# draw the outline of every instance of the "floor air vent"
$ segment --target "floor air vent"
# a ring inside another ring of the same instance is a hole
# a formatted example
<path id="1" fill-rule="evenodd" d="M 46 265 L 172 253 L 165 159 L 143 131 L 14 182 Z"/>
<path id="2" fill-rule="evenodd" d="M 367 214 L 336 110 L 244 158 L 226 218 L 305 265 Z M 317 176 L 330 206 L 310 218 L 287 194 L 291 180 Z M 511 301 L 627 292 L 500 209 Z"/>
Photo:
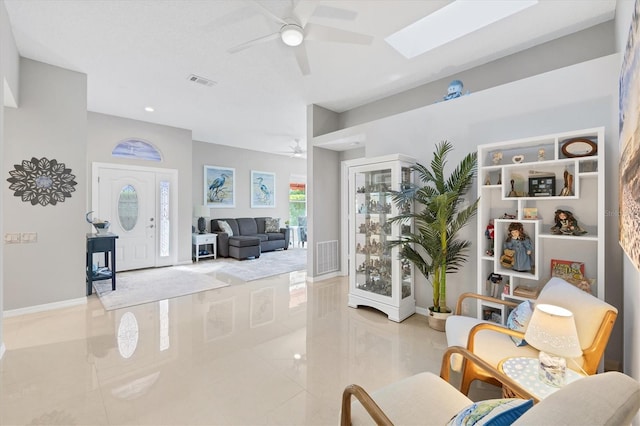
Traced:
<path id="1" fill-rule="evenodd" d="M 317 243 L 316 256 L 317 263 L 316 268 L 317 274 L 323 274 L 340 270 L 339 269 L 338 262 L 338 240 L 322 242 Z"/>

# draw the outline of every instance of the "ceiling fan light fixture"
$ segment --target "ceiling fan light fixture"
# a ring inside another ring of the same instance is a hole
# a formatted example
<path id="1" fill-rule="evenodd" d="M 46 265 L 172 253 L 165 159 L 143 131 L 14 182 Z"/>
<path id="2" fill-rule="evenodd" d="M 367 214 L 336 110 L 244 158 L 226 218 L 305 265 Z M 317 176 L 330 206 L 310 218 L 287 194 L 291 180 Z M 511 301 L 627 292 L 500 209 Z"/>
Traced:
<path id="1" fill-rule="evenodd" d="M 297 46 L 301 44 L 304 38 L 304 33 L 302 27 L 296 24 L 285 24 L 281 29 L 280 33 L 282 41 L 287 45 L 293 47 Z"/>

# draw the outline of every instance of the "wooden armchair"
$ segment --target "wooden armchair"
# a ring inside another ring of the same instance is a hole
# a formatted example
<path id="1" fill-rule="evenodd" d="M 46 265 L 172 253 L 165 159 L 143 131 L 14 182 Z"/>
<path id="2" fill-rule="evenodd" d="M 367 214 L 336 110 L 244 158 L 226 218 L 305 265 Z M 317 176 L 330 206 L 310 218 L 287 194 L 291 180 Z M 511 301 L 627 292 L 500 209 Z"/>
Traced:
<path id="1" fill-rule="evenodd" d="M 591 375 L 596 373 L 607 344 L 617 316 L 617 309 L 605 302 L 559 278 L 552 278 L 543 288 L 535 302 L 556 305 L 570 310 L 574 315 L 580 343 L 584 355 L 568 363 L 568 367 Z M 538 351 L 529 345 L 517 347 L 509 337 L 524 338 L 524 333 L 493 323 L 459 315 L 464 300 L 470 298 L 489 301 L 514 308 L 519 303 L 506 301 L 472 293 L 464 293 L 458 300 L 456 314 L 449 317 L 445 328 L 448 346 L 463 346 L 496 369 L 502 359 L 513 357 L 538 357 Z M 497 379 L 476 364 L 466 363 L 459 357 L 452 357 L 452 368 L 462 373 L 461 392 L 467 395 L 472 381 L 479 380 L 498 385 Z"/>
<path id="2" fill-rule="evenodd" d="M 505 386 L 513 390 L 524 398 L 530 398 L 528 392 L 507 376 L 497 371 L 488 363 L 462 347 L 449 347 L 442 359 L 440 378 L 431 372 L 423 372 L 388 385 L 374 392 L 369 393 L 356 384 L 348 385 L 343 392 L 340 419 L 341 426 L 370 424 L 385 425 L 405 425 L 446 424 L 452 417 L 462 413 L 469 416 L 469 407 L 473 402 L 449 383 L 451 356 L 460 356 Z M 611 372 L 587 377 L 571 383 L 541 401 L 536 401 L 534 406 L 516 414 L 501 413 L 510 416 L 515 425 L 623 424 L 629 424 L 640 408 L 640 383 L 622 373 Z M 521 399 L 515 403 L 524 403 Z M 508 419 L 502 418 L 503 424 Z"/>

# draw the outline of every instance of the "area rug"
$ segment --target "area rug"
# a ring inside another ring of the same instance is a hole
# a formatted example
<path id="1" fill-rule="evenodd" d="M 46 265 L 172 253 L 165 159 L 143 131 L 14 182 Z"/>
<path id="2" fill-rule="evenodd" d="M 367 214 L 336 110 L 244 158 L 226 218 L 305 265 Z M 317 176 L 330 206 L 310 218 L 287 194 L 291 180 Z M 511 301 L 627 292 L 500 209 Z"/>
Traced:
<path id="1" fill-rule="evenodd" d="M 247 282 L 267 278 L 273 276 L 307 269 L 307 250 L 302 248 L 296 248 L 287 250 L 262 253 L 260 257 L 256 259 L 251 259 L 239 260 L 231 258 L 219 258 L 215 260 L 202 261 L 193 265 L 192 270 L 216 276 L 222 281 L 225 281 L 225 276 L 230 276 L 240 281 Z"/>
<path id="2" fill-rule="evenodd" d="M 291 249 L 283 251 L 278 251 L 262 253 L 260 257 L 256 259 L 250 259 L 239 261 L 231 258 L 232 262 L 227 262 L 223 268 L 219 271 L 237 278 L 243 281 L 252 281 L 273 276 L 307 269 L 307 249 Z"/>
<path id="3" fill-rule="evenodd" d="M 160 300 L 169 299 L 194 293 L 228 286 L 228 283 L 218 280 L 213 276 L 191 270 L 189 266 L 175 266 L 116 273 L 116 291 L 111 290 L 111 280 L 98 281 L 93 283 L 94 288 L 105 310 L 113 310 Z"/>
<path id="4" fill-rule="evenodd" d="M 232 258 L 207 259 L 190 265 L 186 265 L 121 272 L 116 275 L 116 291 L 111 291 L 111 280 L 98 281 L 93 283 L 95 291 L 106 310 L 113 310 L 186 295 L 228 286 L 237 283 L 247 282 L 307 269 L 307 250 L 302 248 L 262 253 L 258 259 L 237 260 Z"/>

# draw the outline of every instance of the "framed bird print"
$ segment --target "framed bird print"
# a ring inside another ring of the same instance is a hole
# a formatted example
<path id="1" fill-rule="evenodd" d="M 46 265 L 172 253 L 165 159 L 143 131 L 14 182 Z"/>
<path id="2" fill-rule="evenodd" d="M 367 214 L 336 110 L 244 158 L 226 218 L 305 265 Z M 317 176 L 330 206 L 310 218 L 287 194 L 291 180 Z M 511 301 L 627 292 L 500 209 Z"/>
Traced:
<path id="1" fill-rule="evenodd" d="M 251 170 L 251 208 L 275 208 L 275 174 L 273 173 Z"/>
<path id="2" fill-rule="evenodd" d="M 235 169 L 231 168 L 216 166 L 212 166 L 204 165 L 204 204 L 212 208 L 231 208 L 235 207 Z"/>

